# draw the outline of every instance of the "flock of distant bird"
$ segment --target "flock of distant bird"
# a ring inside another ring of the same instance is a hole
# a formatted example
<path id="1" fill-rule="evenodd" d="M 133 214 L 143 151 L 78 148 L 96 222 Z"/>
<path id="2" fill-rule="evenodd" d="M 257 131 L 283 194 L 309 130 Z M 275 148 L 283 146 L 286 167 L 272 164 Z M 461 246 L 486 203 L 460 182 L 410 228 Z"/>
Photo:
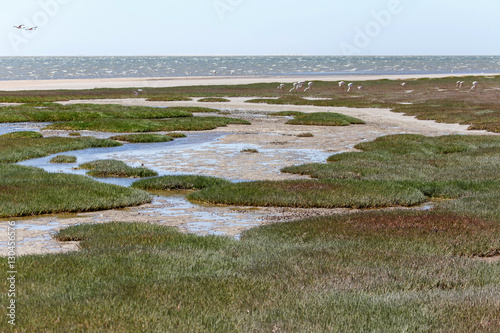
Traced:
<path id="1" fill-rule="evenodd" d="M 15 26 L 13 27 L 20 30 L 24 30 L 29 31 L 37 30 L 37 26 L 31 27 L 29 27 L 29 28 L 22 24 L 21 25 Z"/>
<path id="2" fill-rule="evenodd" d="M 301 91 L 300 89 L 307 84 L 307 87 L 302 91 L 305 92 L 311 89 L 314 83 L 313 82 L 299 81 L 294 83 L 293 84 L 293 85 L 289 92 L 297 91 Z M 339 83 L 338 81 L 339 88 L 343 88 L 341 87 L 347 86 L 347 88 L 346 92 L 350 92 L 353 89 L 354 83 L 347 83 L 347 85 L 345 81 L 340 81 Z M 479 82 L 478 81 L 474 81 L 473 83 L 472 81 L 472 88 L 471 86 L 470 91 L 475 91 L 477 86 Z M 457 88 L 461 89 L 466 81 L 457 81 L 456 86 Z M 287 84 L 281 84 L 276 88 L 281 90 L 285 89 L 286 85 Z M 407 86 L 406 82 L 401 83 L 401 85 L 404 89 Z M 363 90 L 363 86 L 357 86 L 358 91 L 359 90 Z"/>

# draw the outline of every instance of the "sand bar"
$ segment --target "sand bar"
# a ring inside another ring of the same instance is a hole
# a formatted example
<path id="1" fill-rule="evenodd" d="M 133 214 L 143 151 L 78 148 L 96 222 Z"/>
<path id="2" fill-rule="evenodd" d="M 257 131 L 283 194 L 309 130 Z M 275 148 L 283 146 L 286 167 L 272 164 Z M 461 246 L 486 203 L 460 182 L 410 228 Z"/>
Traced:
<path id="1" fill-rule="evenodd" d="M 298 80 L 309 81 L 317 80 L 324 81 L 360 81 L 386 79 L 399 80 L 406 80 L 422 78 L 463 77 L 463 74 L 426 74 L 424 75 L 342 75 L 326 76 L 322 75 L 298 76 L 215 76 L 193 77 L 161 77 L 137 78 L 84 79 L 39 80 L 22 80 L 0 81 L 0 91 L 40 90 L 79 89 L 108 88 L 126 88 L 133 87 L 137 88 L 158 87 L 168 87 L 202 85 L 233 85 L 259 83 L 270 83 L 274 82 L 287 83 L 297 82 Z M 475 75 L 491 76 L 500 75 L 500 73 L 484 73 Z"/>

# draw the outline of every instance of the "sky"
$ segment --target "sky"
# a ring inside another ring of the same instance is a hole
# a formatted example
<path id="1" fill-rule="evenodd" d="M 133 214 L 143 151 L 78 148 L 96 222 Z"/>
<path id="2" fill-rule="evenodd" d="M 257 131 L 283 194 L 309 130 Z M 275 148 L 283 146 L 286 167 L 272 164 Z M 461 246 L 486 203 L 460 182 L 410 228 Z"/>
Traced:
<path id="1" fill-rule="evenodd" d="M 56 0 L 0 0 L 0 56 L 91 56 L 192 55 L 500 55 L 500 19 L 500 0 L 313 0 Z M 37 26 L 36 30 L 29 31 L 13 28 L 21 24 L 30 27 Z"/>

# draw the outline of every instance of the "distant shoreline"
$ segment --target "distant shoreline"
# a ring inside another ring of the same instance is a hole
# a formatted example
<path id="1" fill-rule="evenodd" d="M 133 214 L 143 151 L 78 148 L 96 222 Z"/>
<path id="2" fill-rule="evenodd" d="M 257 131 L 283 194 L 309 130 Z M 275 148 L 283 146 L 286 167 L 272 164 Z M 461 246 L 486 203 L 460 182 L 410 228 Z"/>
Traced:
<path id="1" fill-rule="evenodd" d="M 327 75 L 323 76 L 313 75 L 282 76 L 278 75 L 274 76 L 209 76 L 187 77 L 159 77 L 137 78 L 114 78 L 92 79 L 64 79 L 42 80 L 12 80 L 0 81 L 0 91 L 7 91 L 38 90 L 78 90 L 100 88 L 151 88 L 204 85 L 233 85 L 259 83 L 270 83 L 274 82 L 285 83 L 292 83 L 299 80 L 306 81 L 348 81 L 352 82 L 384 79 L 399 80 L 407 80 L 425 78 L 461 77 L 470 76 L 493 76 L 500 75 L 500 73 L 460 74 L 449 74 L 420 74 L 422 75 L 408 74 L 370 75 Z"/>

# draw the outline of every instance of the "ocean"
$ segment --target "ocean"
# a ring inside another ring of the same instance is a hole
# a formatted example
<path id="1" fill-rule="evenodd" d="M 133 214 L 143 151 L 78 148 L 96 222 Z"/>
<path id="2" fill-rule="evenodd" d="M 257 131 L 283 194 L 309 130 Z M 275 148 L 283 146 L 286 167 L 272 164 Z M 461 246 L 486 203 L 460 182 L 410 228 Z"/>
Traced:
<path id="1" fill-rule="evenodd" d="M 436 74 L 467 74 L 500 73 L 500 56 L 343 56 L 138 56 L 136 57 L 0 57 L 0 80 L 35 80 L 68 79 L 124 78 L 147 77 L 175 77 L 216 75 L 221 76 L 251 76 L 344 75 Z"/>

